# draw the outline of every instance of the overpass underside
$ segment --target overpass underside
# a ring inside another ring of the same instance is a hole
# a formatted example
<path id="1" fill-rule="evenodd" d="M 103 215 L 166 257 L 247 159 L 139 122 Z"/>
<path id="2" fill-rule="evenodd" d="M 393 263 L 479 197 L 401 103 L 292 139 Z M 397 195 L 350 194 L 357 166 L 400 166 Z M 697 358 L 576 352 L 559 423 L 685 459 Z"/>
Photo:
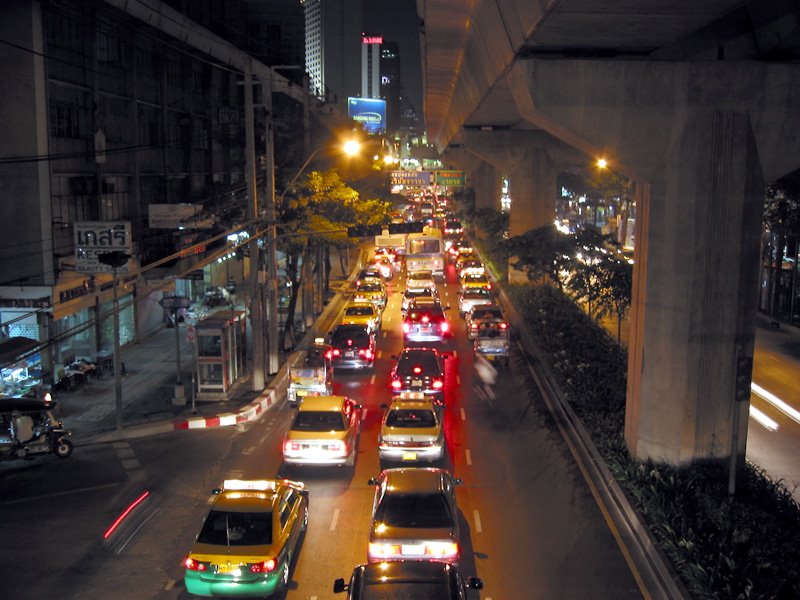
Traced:
<path id="1" fill-rule="evenodd" d="M 593 14 L 586 14 L 586 3 L 568 2 L 532 7 L 509 0 L 465 6 L 446 0 L 428 0 L 424 5 L 425 112 L 429 134 L 443 152 L 453 141 L 471 174 L 505 172 L 512 184 L 512 236 L 553 221 L 556 197 L 555 178 L 567 165 L 603 156 L 618 171 L 636 181 L 637 207 L 625 439 L 634 458 L 680 465 L 699 459 L 727 459 L 733 450 L 744 457 L 749 402 L 736 400 L 737 363 L 753 354 L 762 210 L 766 183 L 799 168 L 800 66 L 792 60 L 765 60 L 763 55 L 800 57 L 798 9 L 777 1 L 764 3 L 747 13 L 751 23 L 743 25 L 741 2 L 716 2 L 713 10 L 687 6 L 664 12 L 649 2 L 630 15 L 616 2 L 597 2 Z M 627 51 L 597 52 L 612 41 Z M 584 41 L 582 53 L 569 45 Z"/>

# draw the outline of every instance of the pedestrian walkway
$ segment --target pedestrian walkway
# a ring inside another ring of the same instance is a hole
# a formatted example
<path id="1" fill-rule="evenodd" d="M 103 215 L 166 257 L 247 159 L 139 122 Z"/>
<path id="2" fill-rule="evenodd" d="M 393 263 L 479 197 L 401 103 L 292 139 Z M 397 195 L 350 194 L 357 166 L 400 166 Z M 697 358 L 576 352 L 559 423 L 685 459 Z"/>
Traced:
<path id="1" fill-rule="evenodd" d="M 130 437 L 140 434 L 233 423 L 241 421 L 236 415 L 245 415 L 245 420 L 255 416 L 276 400 L 274 393 L 267 403 L 264 392 L 252 390 L 249 375 L 240 382 L 229 401 L 191 403 L 192 374 L 194 367 L 194 345 L 187 340 L 186 325 L 180 323 L 178 337 L 180 345 L 181 369 L 181 382 L 185 389 L 186 402 L 180 405 L 173 403 L 177 378 L 175 328 L 165 326 L 136 343 L 121 348 L 121 362 L 125 367 L 125 374 L 121 377 L 122 431 L 117 429 L 117 402 L 114 370 L 105 371 L 100 378 L 92 378 L 68 391 L 56 392 L 59 416 L 70 431 L 76 444 L 108 439 Z M 348 291 L 347 281 L 350 273 L 343 273 L 336 259 L 332 264 L 330 283 L 331 296 L 324 311 L 318 318 L 319 323 L 339 307 L 342 292 Z M 357 249 L 351 253 L 350 268 L 357 268 L 359 253 Z M 270 386 L 281 371 L 277 375 L 267 378 L 266 387 Z M 283 353 L 279 359 L 282 366 L 289 354 Z M 254 405 L 260 398 L 264 400 L 259 406 Z M 324 325 L 319 325 L 319 331 L 326 331 Z M 219 419 L 220 414 L 230 418 Z M 317 329 L 316 324 L 309 334 Z"/>

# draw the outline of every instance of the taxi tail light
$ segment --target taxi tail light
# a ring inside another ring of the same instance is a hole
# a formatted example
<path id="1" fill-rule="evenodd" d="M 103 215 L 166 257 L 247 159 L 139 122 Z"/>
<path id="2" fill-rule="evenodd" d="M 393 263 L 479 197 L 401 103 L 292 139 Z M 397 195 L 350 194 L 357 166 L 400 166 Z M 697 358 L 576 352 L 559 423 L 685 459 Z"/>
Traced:
<path id="1" fill-rule="evenodd" d="M 341 351 L 337 348 L 335 348 L 331 351 L 332 357 L 338 357 L 341 355 Z"/>
<path id="2" fill-rule="evenodd" d="M 471 328 L 472 329 L 477 330 L 478 328 L 478 323 L 474 322 L 470 324 Z"/>
<path id="3" fill-rule="evenodd" d="M 300 450 L 300 443 L 295 441 L 290 440 L 286 440 L 284 443 L 284 452 L 296 452 Z"/>
<path id="4" fill-rule="evenodd" d="M 508 325 L 508 324 L 504 322 L 499 324 L 500 329 L 507 329 Z"/>
<path id="5" fill-rule="evenodd" d="M 370 543 L 368 553 L 370 557 L 379 558 L 385 558 L 398 557 L 402 555 L 401 546 L 396 544 Z"/>
<path id="6" fill-rule="evenodd" d="M 487 283 L 486 286 L 487 289 L 492 289 L 492 287 L 491 283 Z"/>
<path id="7" fill-rule="evenodd" d="M 425 547 L 425 555 L 433 558 L 446 559 L 451 559 L 459 557 L 459 548 L 457 543 L 453 542 L 428 542 Z"/>
<path id="8" fill-rule="evenodd" d="M 440 324 L 440 331 L 443 333 L 447 333 L 449 329 L 449 325 L 447 321 L 442 321 Z"/>
<path id="9" fill-rule="evenodd" d="M 421 319 L 422 323 L 426 323 L 425 324 L 429 323 L 430 320 L 428 316 L 426 315 L 424 315 Z"/>
<path id="10" fill-rule="evenodd" d="M 433 389 L 439 390 L 443 388 L 443 381 L 440 379 L 435 379 L 432 384 Z"/>
<path id="11" fill-rule="evenodd" d="M 398 379 L 396 379 L 391 382 L 391 387 L 394 389 L 398 389 L 398 390 L 402 388 L 402 381 Z"/>
<path id="12" fill-rule="evenodd" d="M 187 556 L 184 560 L 184 567 L 189 570 L 196 571 L 207 571 L 208 567 L 207 563 L 199 562 L 192 558 Z"/>
<path id="13" fill-rule="evenodd" d="M 277 566 L 277 561 L 271 557 L 270 559 L 260 562 L 251 564 L 249 568 L 250 572 L 255 573 L 268 573 L 274 571 Z"/>
<path id="14" fill-rule="evenodd" d="M 422 367 L 418 366 L 414 366 L 412 370 L 413 374 L 418 374 L 422 373 Z"/>

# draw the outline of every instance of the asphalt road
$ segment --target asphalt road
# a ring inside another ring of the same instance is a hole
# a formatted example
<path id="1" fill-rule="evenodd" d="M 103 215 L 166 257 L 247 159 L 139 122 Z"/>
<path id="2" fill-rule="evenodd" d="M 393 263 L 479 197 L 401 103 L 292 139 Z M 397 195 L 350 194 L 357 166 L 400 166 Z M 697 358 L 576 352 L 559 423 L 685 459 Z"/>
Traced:
<path id="1" fill-rule="evenodd" d="M 376 445 L 383 403 L 389 401 L 388 377 L 393 355 L 402 349 L 399 306 L 401 285 L 395 281 L 383 321 L 375 368 L 361 373 L 336 374 L 335 393 L 349 395 L 364 405 L 358 458 L 354 468 L 286 468 L 279 457 L 282 438 L 295 411 L 281 403 L 257 421 L 226 429 L 176 432 L 148 438 L 80 448 L 68 461 L 51 457 L 0 468 L 0 510 L 4 543 L 0 552 L 4 597 L 115 598 L 187 598 L 180 565 L 207 510 L 210 491 L 224 479 L 286 476 L 304 481 L 310 489 L 310 523 L 284 599 L 332 599 L 332 580 L 349 576 L 354 565 L 365 561 L 373 490 L 366 481 L 381 471 Z M 550 599 L 631 599 L 644 597 L 622 551 L 542 403 L 517 360 L 502 375 L 493 407 L 475 395 L 472 386 L 472 355 L 457 308 L 455 276 L 451 270 L 444 295 L 456 336 L 439 347 L 448 352 L 445 395 L 448 455 L 441 463 L 465 481 L 457 493 L 462 528 L 463 574 L 481 576 L 485 589 L 469 597 L 487 600 Z M 145 492 L 149 493 L 106 541 L 102 534 L 126 506 Z"/>

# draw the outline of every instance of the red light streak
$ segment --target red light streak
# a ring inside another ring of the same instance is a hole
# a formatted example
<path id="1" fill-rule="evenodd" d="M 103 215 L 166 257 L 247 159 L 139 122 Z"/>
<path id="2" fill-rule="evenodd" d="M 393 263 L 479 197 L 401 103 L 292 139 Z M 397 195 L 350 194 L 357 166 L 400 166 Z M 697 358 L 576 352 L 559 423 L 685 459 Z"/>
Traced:
<path id="1" fill-rule="evenodd" d="M 103 538 L 106 539 L 113 533 L 125 518 L 129 515 L 132 510 L 142 502 L 150 495 L 150 491 L 145 491 L 124 510 L 104 533 Z"/>

